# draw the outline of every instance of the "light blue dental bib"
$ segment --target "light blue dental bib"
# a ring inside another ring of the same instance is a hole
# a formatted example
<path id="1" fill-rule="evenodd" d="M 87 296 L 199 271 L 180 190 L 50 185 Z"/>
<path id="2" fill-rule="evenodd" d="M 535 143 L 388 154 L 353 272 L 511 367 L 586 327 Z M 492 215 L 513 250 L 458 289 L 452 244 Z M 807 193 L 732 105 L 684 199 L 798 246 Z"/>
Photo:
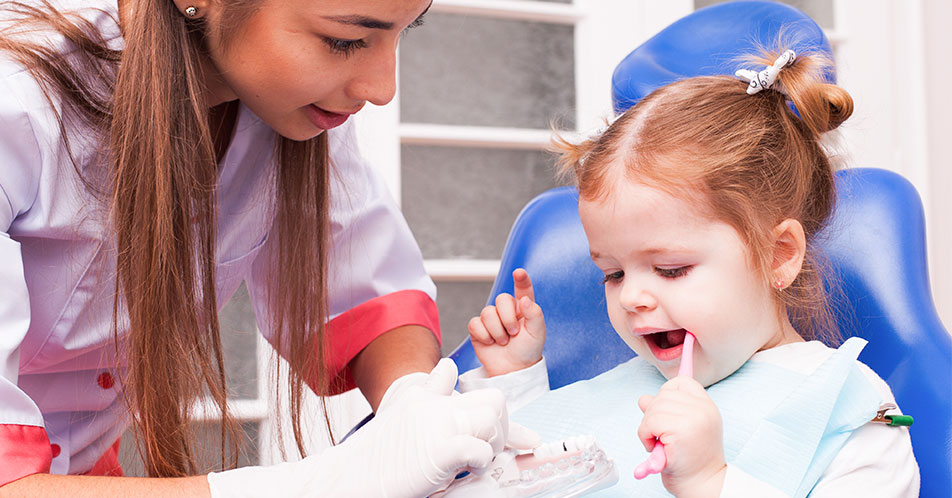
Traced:
<path id="1" fill-rule="evenodd" d="M 732 465 L 792 496 L 806 496 L 853 431 L 873 419 L 882 399 L 855 361 L 867 341 L 851 337 L 809 375 L 759 361 L 749 361 L 733 374 L 707 389 L 723 418 L 725 459 Z M 594 435 L 599 444 L 615 461 L 620 477 L 617 485 L 592 495 L 599 497 L 670 497 L 657 473 L 638 482 L 632 475 L 633 469 L 648 456 L 635 434 L 643 416 L 636 403 L 642 394 L 655 394 L 666 380 L 652 365 L 640 358 L 635 358 L 590 380 L 578 382 L 546 394 L 514 413 L 513 420 L 538 431 L 544 442 L 582 434 Z"/>

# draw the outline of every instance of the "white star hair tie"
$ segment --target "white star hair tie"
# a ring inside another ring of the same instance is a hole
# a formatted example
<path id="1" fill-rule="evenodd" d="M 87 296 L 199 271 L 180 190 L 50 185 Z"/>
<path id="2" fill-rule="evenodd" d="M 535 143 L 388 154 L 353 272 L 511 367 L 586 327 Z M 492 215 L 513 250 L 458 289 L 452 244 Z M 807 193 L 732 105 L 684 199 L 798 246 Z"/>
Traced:
<path id="1" fill-rule="evenodd" d="M 747 94 L 751 95 L 770 87 L 775 81 L 781 69 L 794 63 L 797 54 L 792 50 L 786 50 L 772 65 L 759 72 L 747 69 L 740 69 L 735 72 L 736 76 L 750 82 L 747 90 Z"/>

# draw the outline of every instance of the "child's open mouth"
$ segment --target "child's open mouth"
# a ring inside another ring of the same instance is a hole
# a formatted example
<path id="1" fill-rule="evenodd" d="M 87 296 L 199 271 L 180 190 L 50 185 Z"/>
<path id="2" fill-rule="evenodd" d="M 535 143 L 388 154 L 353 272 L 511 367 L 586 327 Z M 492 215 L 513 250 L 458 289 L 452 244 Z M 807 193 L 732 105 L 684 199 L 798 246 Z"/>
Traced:
<path id="1" fill-rule="evenodd" d="M 653 355 L 660 361 L 668 361 L 679 358 L 686 333 L 685 329 L 677 329 L 643 335 Z"/>

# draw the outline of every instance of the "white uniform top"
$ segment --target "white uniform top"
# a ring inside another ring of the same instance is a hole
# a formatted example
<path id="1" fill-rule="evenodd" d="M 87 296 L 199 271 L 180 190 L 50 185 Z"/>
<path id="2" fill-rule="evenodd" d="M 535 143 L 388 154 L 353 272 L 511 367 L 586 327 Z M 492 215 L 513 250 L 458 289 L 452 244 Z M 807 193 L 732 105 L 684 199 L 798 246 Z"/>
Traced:
<path id="1" fill-rule="evenodd" d="M 55 116 L 33 77 L 4 53 L 0 57 L 0 327 L 0 485 L 26 475 L 47 470 L 52 454 L 51 472 L 59 474 L 87 472 L 124 430 L 126 413 L 118 394 L 118 377 L 111 374 L 124 363 L 115 357 L 112 335 L 113 299 L 115 291 L 115 244 L 104 204 L 86 189 L 69 160 Z M 421 254 L 406 223 L 380 179 L 359 156 L 351 123 L 329 132 L 333 174 L 331 207 L 332 247 L 329 257 L 330 369 L 346 378 L 346 363 L 379 334 L 404 324 L 428 326 L 439 337 L 434 285 L 424 271 Z M 245 279 L 258 317 L 263 317 L 266 261 L 277 237 L 269 238 L 273 208 L 271 157 L 276 134 L 246 107 L 239 107 L 234 137 L 220 165 L 216 259 L 216 286 L 219 310 Z M 70 144 L 78 166 L 90 172 L 102 164 L 101 145 L 92 141 L 90 130 L 69 129 Z M 84 15 L 98 26 L 112 48 L 122 48 L 114 0 L 96 2 L 103 11 L 85 11 Z M 59 35 L 50 35 L 49 42 L 62 51 L 70 50 Z M 258 326 L 267 336 L 268 326 L 259 320 Z M 120 320 L 120 335 L 127 325 Z"/>
<path id="2" fill-rule="evenodd" d="M 869 422 L 852 433 L 810 493 L 811 498 L 836 498 L 849 496 L 918 497 L 920 478 L 907 427 L 895 427 Z M 483 367 L 461 374 L 459 384 L 462 392 L 491 387 L 500 388 L 506 395 L 509 412 L 513 413 L 549 391 L 547 372 L 544 360 L 528 368 L 495 377 L 487 377 Z M 783 345 L 756 353 L 747 361 L 762 362 L 807 374 L 829 358 L 834 351 L 817 341 Z M 769 484 L 759 480 L 730 463 L 720 497 L 780 498 L 786 495 Z M 857 361 L 860 367 L 885 402 L 896 403 L 888 384 L 866 365 Z M 627 421 L 620 421 L 614 426 L 629 435 L 637 429 Z M 612 495 L 610 488 L 602 493 Z M 620 469 L 622 473 L 633 469 Z"/>

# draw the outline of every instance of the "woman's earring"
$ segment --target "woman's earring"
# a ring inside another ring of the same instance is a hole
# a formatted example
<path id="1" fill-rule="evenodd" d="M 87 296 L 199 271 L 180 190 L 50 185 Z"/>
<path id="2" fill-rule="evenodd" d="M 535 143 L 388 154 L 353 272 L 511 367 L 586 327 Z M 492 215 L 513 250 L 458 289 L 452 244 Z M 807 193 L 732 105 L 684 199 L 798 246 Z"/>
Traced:
<path id="1" fill-rule="evenodd" d="M 184 13 L 187 17 L 192 18 L 196 17 L 198 13 L 198 9 L 194 6 L 189 6 L 184 9 Z"/>
<path id="2" fill-rule="evenodd" d="M 778 290 L 782 290 L 784 286 L 784 284 L 783 280 L 779 279 L 777 279 L 774 283 L 774 285 Z"/>

